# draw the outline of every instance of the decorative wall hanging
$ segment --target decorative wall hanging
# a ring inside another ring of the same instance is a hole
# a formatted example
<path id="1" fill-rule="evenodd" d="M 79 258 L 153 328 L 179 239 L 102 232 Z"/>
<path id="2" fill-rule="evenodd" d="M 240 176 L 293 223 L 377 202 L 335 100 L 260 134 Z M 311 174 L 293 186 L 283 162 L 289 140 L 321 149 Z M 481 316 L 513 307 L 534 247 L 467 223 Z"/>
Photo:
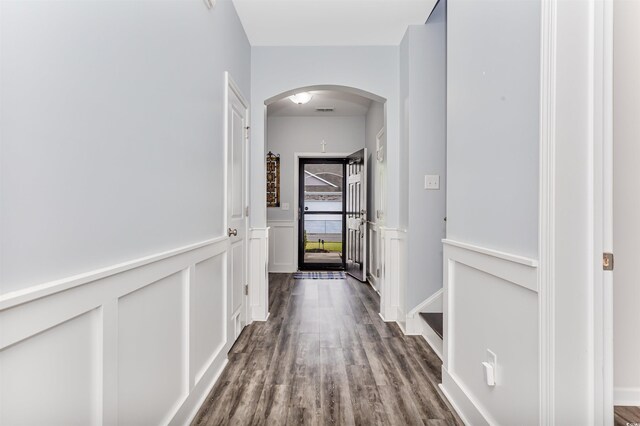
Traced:
<path id="1" fill-rule="evenodd" d="M 267 207 L 280 207 L 280 155 L 269 152 L 266 158 L 267 188 L 266 186 Z"/>

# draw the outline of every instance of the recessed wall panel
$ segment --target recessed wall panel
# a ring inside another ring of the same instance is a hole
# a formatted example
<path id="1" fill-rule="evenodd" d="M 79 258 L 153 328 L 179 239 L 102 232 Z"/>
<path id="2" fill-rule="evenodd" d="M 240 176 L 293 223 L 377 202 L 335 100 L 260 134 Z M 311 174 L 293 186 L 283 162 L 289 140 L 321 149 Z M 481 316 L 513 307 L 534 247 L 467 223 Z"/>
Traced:
<path id="1" fill-rule="evenodd" d="M 118 401 L 119 423 L 123 425 L 147 425 L 163 423 L 185 393 L 183 361 L 184 351 L 182 334 L 184 329 L 183 320 L 183 305 L 182 274 L 177 273 L 120 298 L 118 305 Z"/>
<path id="2" fill-rule="evenodd" d="M 101 414 L 99 405 L 101 362 L 97 337 L 100 324 L 99 310 L 95 310 L 74 318 L 0 351 L 0 425 L 87 425 L 94 424 Z"/>
<path id="3" fill-rule="evenodd" d="M 236 312 L 241 307 L 243 298 L 245 279 L 244 274 L 244 264 L 243 259 L 245 247 L 243 243 L 238 243 L 230 248 L 230 256 L 232 256 L 232 263 L 231 261 L 232 269 L 232 312 Z"/>
<path id="4" fill-rule="evenodd" d="M 536 292 L 461 263 L 456 262 L 454 267 L 453 282 L 449 284 L 449 298 L 453 297 L 449 314 L 452 328 L 448 334 L 453 337 L 453 349 L 450 353 L 450 370 L 468 390 L 469 396 L 474 398 L 500 424 L 537 425 L 538 421 L 538 300 Z M 496 386 L 491 388 L 485 383 L 482 362 L 487 361 L 487 348 L 497 355 Z"/>
<path id="5" fill-rule="evenodd" d="M 224 272 L 226 260 L 225 255 L 220 255 L 208 259 L 196 265 L 190 291 L 191 302 L 190 317 L 190 326 L 191 364 L 198 380 L 212 357 L 225 343 L 225 305 L 226 301 L 225 290 L 226 285 Z"/>

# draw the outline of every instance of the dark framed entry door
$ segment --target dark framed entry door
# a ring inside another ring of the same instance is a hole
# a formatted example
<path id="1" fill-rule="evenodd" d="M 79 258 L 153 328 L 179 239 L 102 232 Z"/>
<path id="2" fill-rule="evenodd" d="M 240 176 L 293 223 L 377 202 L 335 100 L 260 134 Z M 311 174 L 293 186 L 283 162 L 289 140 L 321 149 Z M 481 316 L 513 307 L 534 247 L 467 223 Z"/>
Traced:
<path id="1" fill-rule="evenodd" d="M 345 270 L 346 202 L 345 196 L 346 180 L 346 166 L 347 160 L 343 158 L 301 158 L 299 166 L 299 207 L 298 266 L 300 270 Z"/>
<path id="2" fill-rule="evenodd" d="M 362 282 L 366 282 L 367 260 L 367 153 L 366 148 L 351 155 L 347 158 L 346 171 L 346 223 L 347 227 L 346 242 L 346 253 L 345 266 L 347 273 Z"/>

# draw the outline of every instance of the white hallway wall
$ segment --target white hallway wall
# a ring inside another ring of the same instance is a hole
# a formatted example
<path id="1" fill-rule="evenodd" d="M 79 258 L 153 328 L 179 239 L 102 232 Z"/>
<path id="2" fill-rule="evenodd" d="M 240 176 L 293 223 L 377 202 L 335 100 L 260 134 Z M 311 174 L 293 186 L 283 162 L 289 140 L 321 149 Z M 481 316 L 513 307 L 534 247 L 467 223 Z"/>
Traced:
<path id="1" fill-rule="evenodd" d="M 640 316 L 638 312 L 640 301 L 640 225 L 638 221 L 640 215 L 640 172 L 638 168 L 640 161 L 640 85 L 637 78 L 640 74 L 640 51 L 637 44 L 640 39 L 640 29 L 637 24 L 640 20 L 640 2 L 621 0 L 614 2 L 614 173 L 614 249 L 616 260 L 614 275 L 614 402 L 620 405 L 640 405 L 640 363 L 638 355 L 640 351 Z"/>
<path id="2" fill-rule="evenodd" d="M 171 420 L 185 421 L 226 358 L 225 312 L 224 161 L 223 151 L 224 72 L 229 70 L 246 96 L 250 96 L 250 47 L 231 1 L 223 0 L 211 11 L 200 1 L 131 2 L 0 2 L 2 87 L 0 198 L 0 388 L 1 424 L 30 423 L 159 423 Z M 23 403 L 34 398 L 42 402 L 36 411 Z"/>
<path id="3" fill-rule="evenodd" d="M 406 182 L 407 250 L 408 273 L 404 295 L 405 314 L 441 289 L 443 274 L 442 240 L 445 236 L 446 196 L 446 43 L 445 2 L 439 2 L 425 25 L 409 27 L 401 48 L 401 68 L 404 72 L 401 79 L 401 91 L 403 111 L 404 151 L 407 167 L 402 168 Z M 440 190 L 424 190 L 424 178 L 427 174 L 440 176 Z"/>
<path id="4" fill-rule="evenodd" d="M 537 258 L 538 254 L 538 179 L 540 87 L 540 1 L 499 2 L 489 1 L 452 1 L 447 6 L 448 67 L 447 86 L 447 242 L 445 246 L 445 339 L 443 378 L 444 388 L 458 406 L 463 407 L 469 423 L 537 425 L 539 415 Z M 496 353 L 498 361 L 498 385 L 493 389 L 483 381 L 482 361 L 487 360 L 487 348 Z"/>
<path id="5" fill-rule="evenodd" d="M 198 2 L 171 1 L 156 3 L 55 1 L 50 3 L 2 2 L 2 196 L 0 293 L 5 293 L 213 237 L 223 234 L 223 123 L 224 71 L 230 71 L 246 95 L 250 96 L 250 47 L 231 3 L 225 0 L 211 13 Z M 113 22 L 118 22 L 118 31 L 113 31 Z"/>

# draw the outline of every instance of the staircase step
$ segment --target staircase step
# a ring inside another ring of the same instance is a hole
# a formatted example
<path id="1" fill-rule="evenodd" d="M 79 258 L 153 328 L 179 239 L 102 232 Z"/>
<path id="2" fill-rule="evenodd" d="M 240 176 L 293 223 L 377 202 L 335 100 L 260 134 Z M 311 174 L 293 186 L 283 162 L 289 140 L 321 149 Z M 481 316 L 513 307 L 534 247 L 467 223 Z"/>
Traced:
<path id="1" fill-rule="evenodd" d="M 419 314 L 441 339 L 443 339 L 443 313 L 421 313 Z"/>

